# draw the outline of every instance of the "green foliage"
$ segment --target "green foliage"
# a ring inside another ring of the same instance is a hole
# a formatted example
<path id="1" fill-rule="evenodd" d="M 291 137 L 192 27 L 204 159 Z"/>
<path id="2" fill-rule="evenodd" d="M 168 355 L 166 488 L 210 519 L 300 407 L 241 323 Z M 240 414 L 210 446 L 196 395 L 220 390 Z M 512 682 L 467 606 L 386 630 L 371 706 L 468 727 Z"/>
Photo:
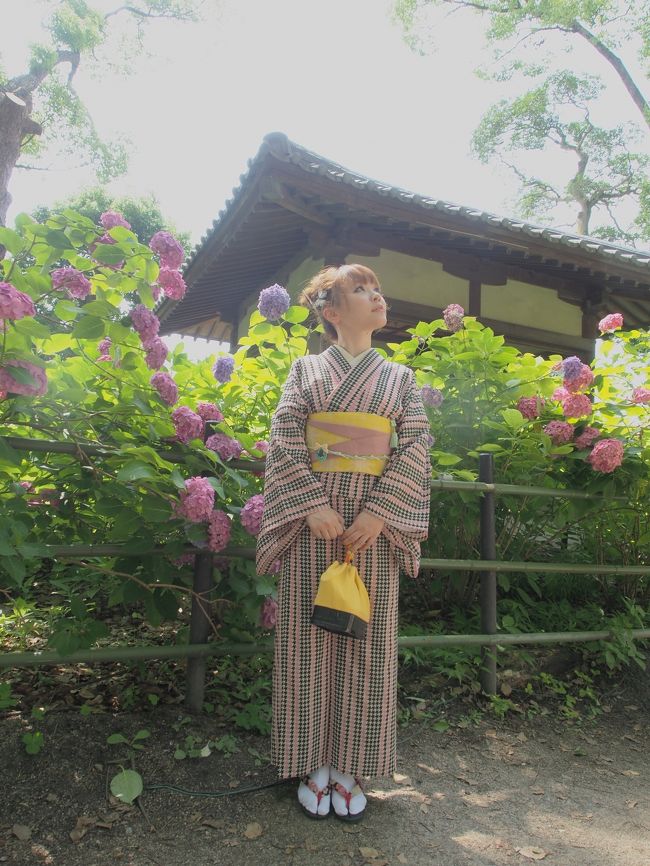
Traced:
<path id="1" fill-rule="evenodd" d="M 57 213 L 72 210 L 90 220 L 94 225 L 98 224 L 102 213 L 111 210 L 121 213 L 130 224 L 133 232 L 141 243 L 146 244 L 154 234 L 161 230 L 168 230 L 179 240 L 188 254 L 191 247 L 189 233 L 179 233 L 174 225 L 162 215 L 158 201 L 153 194 L 147 197 L 134 198 L 129 196 L 115 197 L 102 187 L 95 187 L 81 192 L 63 201 L 56 202 L 51 206 L 39 206 L 32 214 L 33 218 L 43 223 Z"/>
<path id="2" fill-rule="evenodd" d="M 594 76 L 582 77 L 562 70 L 547 77 L 533 89 L 514 99 L 501 101 L 486 112 L 472 138 L 473 152 L 484 162 L 497 158 L 516 172 L 521 186 L 519 210 L 524 217 L 548 218 L 559 205 L 570 205 L 579 213 L 578 234 L 600 234 L 612 240 L 635 241 L 643 237 L 641 217 L 637 216 L 634 225 L 625 229 L 614 216 L 618 207 L 629 208 L 632 203 L 638 213 L 643 213 L 639 196 L 650 162 L 648 155 L 631 152 L 631 145 L 639 133 L 627 123 L 610 129 L 599 128 L 591 121 L 591 105 L 604 87 Z M 565 178 L 550 182 L 522 168 L 524 151 L 551 151 L 556 148 L 572 153 L 576 165 Z M 590 222 L 600 220 L 602 231 Z"/>
<path id="3" fill-rule="evenodd" d="M 488 0 L 479 4 L 466 0 L 396 0 L 393 13 L 409 45 L 422 53 L 435 48 L 435 40 L 445 33 L 445 18 L 449 6 L 483 19 L 487 44 L 494 48 L 495 64 L 476 70 L 479 76 L 507 83 L 510 94 L 523 84 L 528 91 L 503 99 L 489 108 L 473 136 L 472 147 L 479 160 L 500 162 L 516 175 L 520 188 L 516 207 L 522 218 L 563 225 L 575 221 L 577 232 L 633 244 L 650 239 L 650 207 L 647 188 L 650 107 L 647 97 L 650 45 L 650 20 L 645 2 L 634 0 L 629 3 L 618 0 L 559 0 L 513 3 L 508 0 Z M 570 64 L 564 57 L 577 44 L 594 50 L 604 72 L 615 72 L 622 87 L 605 107 L 605 86 L 599 77 L 579 73 L 580 55 L 572 55 Z M 603 107 L 611 114 L 612 99 L 619 100 L 624 90 L 644 123 L 643 134 L 634 125 L 622 122 L 605 129 L 593 121 Z M 567 153 L 574 155 L 575 167 L 571 175 L 565 170 Z M 558 70 L 548 76 L 550 67 Z M 631 53 L 638 48 L 638 59 Z"/>

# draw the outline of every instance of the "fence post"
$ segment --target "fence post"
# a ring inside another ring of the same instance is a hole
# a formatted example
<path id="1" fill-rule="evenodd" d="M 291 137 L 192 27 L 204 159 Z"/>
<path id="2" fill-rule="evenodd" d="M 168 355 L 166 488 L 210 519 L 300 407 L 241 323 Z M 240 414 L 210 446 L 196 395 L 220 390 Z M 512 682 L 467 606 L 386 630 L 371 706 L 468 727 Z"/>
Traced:
<path id="1" fill-rule="evenodd" d="M 483 571 L 480 577 L 480 601 L 481 633 L 486 634 L 497 634 L 497 613 L 496 609 L 497 595 L 496 571 Z M 495 494 L 491 492 L 483 492 L 480 502 L 480 541 L 481 559 L 494 561 L 496 557 L 495 504 Z M 497 689 L 496 668 L 497 644 L 482 646 L 481 655 L 481 668 L 480 679 L 482 690 L 485 694 L 496 694 Z M 493 483 L 493 454 L 482 452 L 479 456 L 479 480 L 486 483 Z"/>
<path id="2" fill-rule="evenodd" d="M 209 593 L 212 588 L 213 554 L 209 551 L 202 551 L 195 555 L 193 591 L 191 610 L 189 644 L 206 644 L 210 631 L 210 620 L 207 614 L 207 608 L 209 604 Z M 191 712 L 198 713 L 202 710 L 204 700 L 205 684 L 205 673 L 207 661 L 205 657 L 192 657 L 188 659 L 186 673 L 186 705 Z"/>

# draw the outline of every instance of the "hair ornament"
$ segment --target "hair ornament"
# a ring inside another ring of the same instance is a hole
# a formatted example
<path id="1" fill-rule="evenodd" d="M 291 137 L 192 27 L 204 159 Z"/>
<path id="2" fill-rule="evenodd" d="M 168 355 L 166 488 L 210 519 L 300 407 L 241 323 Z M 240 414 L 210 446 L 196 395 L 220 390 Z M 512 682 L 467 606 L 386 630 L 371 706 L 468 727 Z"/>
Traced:
<path id="1" fill-rule="evenodd" d="M 329 293 L 328 289 L 323 289 L 318 292 L 316 299 L 313 303 L 314 307 L 319 310 L 322 310 L 326 303 Z"/>

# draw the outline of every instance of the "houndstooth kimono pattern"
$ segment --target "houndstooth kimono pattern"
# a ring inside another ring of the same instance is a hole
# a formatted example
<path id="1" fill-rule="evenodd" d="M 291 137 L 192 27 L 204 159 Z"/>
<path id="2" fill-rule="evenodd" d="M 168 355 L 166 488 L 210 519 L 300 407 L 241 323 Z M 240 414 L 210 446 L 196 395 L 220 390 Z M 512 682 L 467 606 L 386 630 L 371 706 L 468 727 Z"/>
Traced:
<path id="1" fill-rule="evenodd" d="M 357 776 L 387 775 L 395 770 L 398 597 L 400 569 L 415 578 L 419 569 L 420 543 L 428 534 L 430 488 L 429 425 L 411 369 L 386 361 L 373 349 L 353 368 L 335 345 L 319 355 L 306 356 L 293 363 L 273 420 L 265 471 L 265 510 L 257 545 L 257 572 L 266 573 L 277 558 L 282 564 L 278 585 L 278 620 L 275 632 L 273 693 L 272 758 L 283 778 L 302 775 L 326 764 Z M 329 504 L 342 515 L 346 528 L 363 508 L 386 522 L 374 545 L 354 558 L 371 600 L 371 617 L 365 642 L 322 631 L 309 623 L 320 575 L 332 562 L 345 556 L 341 542 L 314 538 L 305 521 L 306 514 Z M 378 414 L 395 421 L 398 442 L 381 477 L 355 472 L 313 472 L 305 441 L 305 426 L 308 414 L 326 411 L 354 411 Z"/>

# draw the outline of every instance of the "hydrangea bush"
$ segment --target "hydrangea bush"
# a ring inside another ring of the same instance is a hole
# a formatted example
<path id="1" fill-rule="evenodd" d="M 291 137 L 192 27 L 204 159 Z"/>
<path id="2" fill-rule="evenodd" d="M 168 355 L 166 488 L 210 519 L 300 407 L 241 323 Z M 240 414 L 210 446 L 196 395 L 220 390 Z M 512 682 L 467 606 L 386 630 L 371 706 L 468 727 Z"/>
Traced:
<path id="1" fill-rule="evenodd" d="M 69 210 L 40 224 L 21 214 L 14 229 L 0 228 L 0 241 L 9 252 L 0 265 L 0 310 L 4 324 L 0 352 L 0 591 L 28 598 L 37 576 L 50 582 L 66 599 L 64 615 L 54 627 L 50 642 L 65 652 L 91 643 L 104 633 L 92 606 L 141 605 L 152 622 L 175 617 L 191 579 L 191 550 L 221 552 L 229 545 L 251 547 L 263 516 L 262 475 L 258 464 L 243 472 L 240 460 L 259 460 L 267 448 L 270 421 L 292 361 L 307 352 L 307 309 L 291 305 L 287 292 L 277 284 L 263 291 L 240 345 L 205 362 L 190 362 L 181 345 L 169 352 L 156 310 L 156 297 L 181 297 L 183 249 L 168 232 L 159 232 L 145 247 L 118 213 L 103 214 L 100 227 Z M 626 496 L 633 506 L 613 520 L 599 504 L 545 499 L 499 498 L 499 554 L 511 558 L 599 558 L 614 562 L 646 555 L 650 536 L 646 500 L 648 450 L 648 334 L 624 330 L 621 317 L 606 317 L 598 363 L 556 356 L 544 359 L 520 352 L 451 303 L 440 320 L 417 325 L 408 341 L 388 347 L 387 358 L 414 368 L 431 423 L 431 458 L 436 476 L 475 481 L 479 451 L 494 453 L 498 481 L 577 488 L 600 494 Z M 220 636 L 244 641 L 274 624 L 276 574 L 257 576 L 251 560 L 214 558 Z M 470 494 L 433 494 L 429 555 L 463 558 L 477 556 L 478 497 Z M 42 560 L 43 544 L 121 544 L 120 556 Z M 477 578 L 455 573 L 430 582 L 442 600 L 471 604 Z M 49 452 L 36 461 L 30 451 L 11 447 L 3 435 L 69 442 L 72 454 Z M 532 575 L 524 584 L 501 575 L 502 592 L 542 593 Z M 579 542 L 568 550 L 559 543 L 572 532 Z M 88 600 L 84 606 L 72 602 L 76 594 Z"/>

